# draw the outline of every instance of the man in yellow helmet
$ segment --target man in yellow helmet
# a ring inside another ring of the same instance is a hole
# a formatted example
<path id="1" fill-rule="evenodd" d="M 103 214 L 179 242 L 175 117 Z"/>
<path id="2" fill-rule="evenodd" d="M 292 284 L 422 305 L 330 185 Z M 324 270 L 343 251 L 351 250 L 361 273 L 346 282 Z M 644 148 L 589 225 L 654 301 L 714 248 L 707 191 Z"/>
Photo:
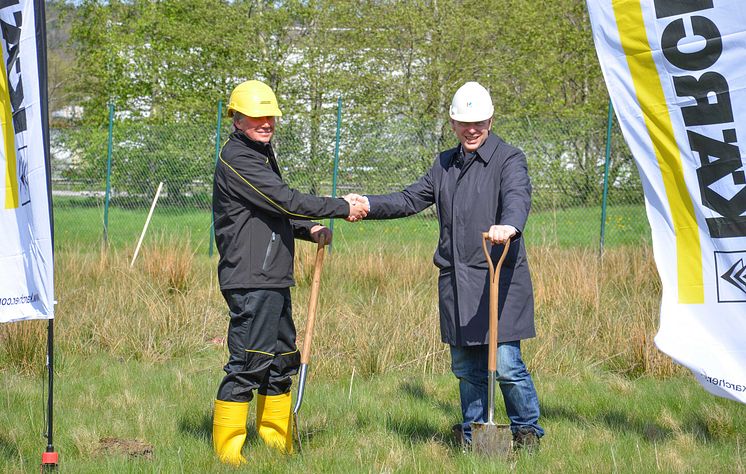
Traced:
<path id="1" fill-rule="evenodd" d="M 271 145 L 276 119 L 282 115 L 272 88 L 259 81 L 251 80 L 239 84 L 231 94 L 228 113 L 233 119 L 234 131 L 222 149 L 214 174 L 213 205 L 216 242 L 219 253 L 218 274 L 221 291 L 228 305 L 230 317 L 227 340 L 230 356 L 224 368 L 226 374 L 218 389 L 213 422 L 213 446 L 221 461 L 235 465 L 247 462 L 240 452 L 245 440 L 249 403 L 257 390 L 257 431 L 265 443 L 286 453 L 292 453 L 290 377 L 297 372 L 300 361 L 291 309 L 290 287 L 294 285 L 293 274 L 294 238 L 317 242 L 323 234 L 327 243 L 331 240 L 331 231 L 311 219 L 340 217 L 353 221 L 366 216 L 368 206 L 351 200 L 313 196 L 290 188 L 283 180 Z"/>

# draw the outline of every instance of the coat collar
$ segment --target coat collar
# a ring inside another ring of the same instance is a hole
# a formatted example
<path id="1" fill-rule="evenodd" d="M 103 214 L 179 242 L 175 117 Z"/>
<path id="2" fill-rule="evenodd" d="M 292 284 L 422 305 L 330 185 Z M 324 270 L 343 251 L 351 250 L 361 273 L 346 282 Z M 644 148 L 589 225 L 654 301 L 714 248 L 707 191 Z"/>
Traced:
<path id="1" fill-rule="evenodd" d="M 495 151 L 498 147 L 501 140 L 499 137 L 491 132 L 489 132 L 488 137 L 478 149 L 475 156 L 480 159 L 485 163 L 488 163 Z M 462 146 L 460 144 L 455 148 L 455 152 L 452 157 L 451 162 L 454 163 L 463 152 Z"/>
<path id="2" fill-rule="evenodd" d="M 477 150 L 477 155 L 483 162 L 488 163 L 490 159 L 495 152 L 500 142 L 500 138 L 496 135 L 489 131 L 487 139 L 483 143 Z"/>
<path id="3" fill-rule="evenodd" d="M 259 142 L 251 139 L 242 132 L 236 129 L 231 135 L 252 149 L 264 155 L 269 155 L 272 151 L 272 146 L 271 142 L 267 143 Z"/>

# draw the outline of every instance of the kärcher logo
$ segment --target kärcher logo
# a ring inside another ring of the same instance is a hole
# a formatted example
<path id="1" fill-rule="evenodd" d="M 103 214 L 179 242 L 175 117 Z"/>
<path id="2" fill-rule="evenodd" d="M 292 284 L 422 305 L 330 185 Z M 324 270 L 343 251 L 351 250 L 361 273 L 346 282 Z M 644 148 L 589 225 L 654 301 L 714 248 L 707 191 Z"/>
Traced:
<path id="1" fill-rule="evenodd" d="M 736 263 L 729 268 L 721 277 L 723 279 L 742 291 L 746 294 L 746 265 L 744 265 L 743 259 L 739 259 Z"/>

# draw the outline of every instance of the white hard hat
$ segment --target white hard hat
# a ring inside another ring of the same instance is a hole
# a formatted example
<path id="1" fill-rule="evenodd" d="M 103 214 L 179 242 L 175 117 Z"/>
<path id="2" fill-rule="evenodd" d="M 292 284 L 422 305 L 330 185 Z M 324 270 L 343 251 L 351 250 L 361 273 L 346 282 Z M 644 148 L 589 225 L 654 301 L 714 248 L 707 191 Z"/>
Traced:
<path id="1" fill-rule="evenodd" d="M 489 93 L 483 86 L 476 82 L 467 82 L 458 89 L 454 95 L 449 112 L 450 117 L 454 120 L 462 122 L 477 122 L 489 119 L 493 116 L 494 112 L 493 104 Z"/>

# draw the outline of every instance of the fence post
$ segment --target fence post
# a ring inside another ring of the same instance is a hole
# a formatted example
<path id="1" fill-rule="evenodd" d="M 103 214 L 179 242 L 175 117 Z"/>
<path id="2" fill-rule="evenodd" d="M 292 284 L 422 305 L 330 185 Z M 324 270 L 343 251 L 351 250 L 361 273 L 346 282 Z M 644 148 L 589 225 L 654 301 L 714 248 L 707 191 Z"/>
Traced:
<path id="1" fill-rule="evenodd" d="M 104 244 L 108 244 L 108 213 L 110 201 L 111 181 L 111 171 L 113 147 L 113 132 L 114 110 L 114 103 L 109 103 L 109 117 L 108 138 L 107 161 L 106 188 L 105 193 L 104 222 L 104 232 L 103 236 Z"/>
<path id="2" fill-rule="evenodd" d="M 341 97 L 338 97 L 337 106 L 338 104 L 335 145 L 333 175 L 332 190 L 332 198 L 336 197 L 339 162 L 340 133 L 341 131 L 341 118 L 342 102 Z M 333 235 L 334 218 L 331 218 L 329 227 Z M 332 241 L 329 244 L 329 253 L 332 254 Z"/>
<path id="3" fill-rule="evenodd" d="M 608 107 L 607 129 L 606 140 L 604 175 L 601 221 L 599 257 L 603 254 L 604 248 L 606 215 L 608 200 L 608 181 L 610 164 L 611 142 L 611 137 L 613 118 L 613 106 L 611 100 L 609 100 Z"/>
<path id="4" fill-rule="evenodd" d="M 217 165 L 220 154 L 220 141 L 221 133 L 222 111 L 222 100 L 219 99 L 217 109 L 217 119 L 215 135 L 215 168 Z M 214 226 L 214 213 L 211 205 L 211 220 L 209 242 L 209 249 L 208 253 L 209 257 L 213 256 L 214 251 L 213 251 L 215 239 Z"/>

